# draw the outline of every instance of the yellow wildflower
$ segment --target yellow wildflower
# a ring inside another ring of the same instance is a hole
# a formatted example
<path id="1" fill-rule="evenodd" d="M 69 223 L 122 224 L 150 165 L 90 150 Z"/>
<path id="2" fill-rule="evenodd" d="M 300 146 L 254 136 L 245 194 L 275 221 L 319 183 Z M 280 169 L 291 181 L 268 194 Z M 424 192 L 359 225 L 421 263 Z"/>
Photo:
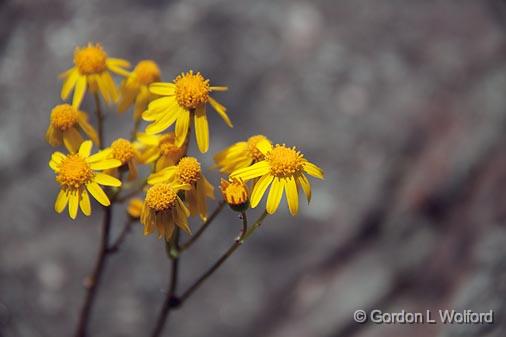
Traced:
<path id="1" fill-rule="evenodd" d="M 140 154 L 138 150 L 138 145 L 131 142 L 123 138 L 119 138 L 112 142 L 111 146 L 102 151 L 107 154 L 107 158 L 119 160 L 121 163 L 120 167 L 109 170 L 108 173 L 114 176 L 118 177 L 118 169 L 128 169 L 129 174 L 128 176 L 128 180 L 133 180 L 137 178 L 138 174 L 137 166 L 137 162 L 140 161 Z"/>
<path id="2" fill-rule="evenodd" d="M 120 90 L 120 98 L 118 108 L 118 112 L 124 112 L 132 105 L 134 105 L 134 120 L 139 120 L 143 111 L 146 110 L 148 103 L 157 96 L 150 93 L 148 87 L 151 83 L 160 81 L 160 71 L 158 66 L 153 60 L 141 60 L 130 74 L 122 83 Z"/>
<path id="3" fill-rule="evenodd" d="M 166 167 L 176 165 L 186 152 L 187 145 L 184 143 L 182 147 L 178 147 L 175 143 L 175 132 L 168 132 L 168 133 L 156 135 L 150 135 L 143 133 L 137 133 L 137 140 L 142 146 L 142 161 L 147 164 L 155 161 L 155 171 L 158 171 Z"/>
<path id="4" fill-rule="evenodd" d="M 151 84 L 149 88 L 150 92 L 164 97 L 159 98 L 155 100 L 148 105 L 148 110 L 143 113 L 143 119 L 152 123 L 146 127 L 147 134 L 156 134 L 163 131 L 175 123 L 176 145 L 180 147 L 184 144 L 190 125 L 190 116 L 193 116 L 197 143 L 199 150 L 203 153 L 207 152 L 209 144 L 209 136 L 208 123 L 206 113 L 206 104 L 209 103 L 218 113 L 224 120 L 229 127 L 233 126 L 226 112 L 226 108 L 209 95 L 215 91 L 225 91 L 229 88 L 222 86 L 210 86 L 209 80 L 204 78 L 200 73 L 194 73 L 191 71 L 177 76 L 173 83 L 167 83 L 161 82 Z"/>
<path id="5" fill-rule="evenodd" d="M 65 101 L 73 89 L 74 91 L 72 105 L 74 108 L 78 109 L 88 87 L 93 92 L 100 92 L 106 103 L 116 102 L 118 98 L 118 91 L 109 71 L 125 76 L 129 76 L 129 72 L 124 69 L 130 66 L 128 61 L 121 59 L 109 57 L 100 44 L 93 44 L 89 43 L 86 47 L 77 47 L 74 53 L 74 66 L 60 75 L 64 81 L 61 92 L 61 98 Z"/>
<path id="6" fill-rule="evenodd" d="M 294 215 L 298 212 L 298 186 L 301 186 L 309 202 L 311 198 L 311 188 L 308 180 L 303 172 L 320 179 L 324 178 L 323 171 L 316 165 L 306 160 L 301 153 L 294 148 L 290 148 L 279 144 L 273 147 L 268 141 L 262 141 L 257 144 L 257 148 L 264 154 L 265 159 L 248 167 L 236 170 L 230 176 L 240 178 L 246 181 L 260 177 L 255 183 L 251 195 L 250 201 L 253 208 L 257 206 L 269 185 L 271 186 L 268 196 L 266 209 L 269 214 L 275 213 L 278 207 L 284 191 L 285 191 L 288 205 L 291 214 Z"/>
<path id="7" fill-rule="evenodd" d="M 216 165 L 220 168 L 220 172 L 230 173 L 238 169 L 250 166 L 254 163 L 263 160 L 264 156 L 256 146 L 261 140 L 271 142 L 264 135 L 255 135 L 250 137 L 245 141 L 238 142 L 216 154 L 214 158 Z"/>
<path id="8" fill-rule="evenodd" d="M 224 199 L 231 208 L 237 211 L 243 211 L 247 209 L 248 205 L 248 197 L 249 193 L 246 184 L 239 179 L 235 178 L 230 178 L 228 181 L 221 178 L 220 189 Z"/>
<path id="9" fill-rule="evenodd" d="M 136 219 L 140 218 L 143 205 L 143 200 L 142 200 L 138 198 L 132 198 L 131 200 L 130 198 L 127 208 L 127 212 L 130 217 L 134 219 Z"/>
<path id="10" fill-rule="evenodd" d="M 177 226 L 187 233 L 191 235 L 191 231 L 187 221 L 190 213 L 178 195 L 178 190 L 186 190 L 191 187 L 186 184 L 180 184 L 160 183 L 148 188 L 142 209 L 140 221 L 144 226 L 144 235 L 150 235 L 156 228 L 160 238 L 164 238 L 169 242 Z"/>
<path id="11" fill-rule="evenodd" d="M 99 185 L 112 186 L 116 187 L 121 185 L 121 181 L 111 176 L 96 171 L 117 167 L 121 165 L 120 161 L 113 159 L 106 159 L 106 154 L 102 151 L 90 156 L 92 146 L 92 142 L 88 140 L 83 142 L 79 148 L 78 153 L 66 155 L 60 152 L 53 152 L 49 165 L 56 175 L 56 180 L 61 188 L 55 203 L 55 209 L 57 213 L 61 213 L 65 209 L 68 203 L 69 215 L 73 220 L 77 217 L 78 205 L 84 215 L 89 216 L 91 213 L 91 207 L 88 192 L 100 203 L 105 206 L 110 206 L 110 200 Z"/>
<path id="12" fill-rule="evenodd" d="M 57 146 L 63 143 L 69 151 L 74 153 L 78 151 L 79 147 L 83 141 L 80 131 L 82 131 L 97 145 L 99 145 L 99 141 L 95 129 L 91 126 L 87 120 L 87 116 L 84 112 L 79 111 L 68 104 L 61 104 L 54 107 L 51 112 L 49 125 L 45 137 L 49 144 L 53 146 Z"/>
<path id="13" fill-rule="evenodd" d="M 207 210 L 206 197 L 210 198 L 214 198 L 214 188 L 208 181 L 202 173 L 200 163 L 193 157 L 183 157 L 176 166 L 169 166 L 149 176 L 148 181 L 149 184 L 155 184 L 165 182 L 191 185 L 190 189 L 185 191 L 185 202 L 188 203 L 191 215 L 200 215 L 201 219 L 205 220 L 207 216 Z"/>

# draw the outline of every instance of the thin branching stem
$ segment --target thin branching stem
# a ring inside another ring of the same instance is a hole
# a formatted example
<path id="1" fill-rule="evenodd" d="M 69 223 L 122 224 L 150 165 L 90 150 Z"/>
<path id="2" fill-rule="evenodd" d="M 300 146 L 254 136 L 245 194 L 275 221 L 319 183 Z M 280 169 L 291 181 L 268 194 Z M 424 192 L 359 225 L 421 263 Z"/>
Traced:
<path id="1" fill-rule="evenodd" d="M 195 243 L 198 239 L 208 227 L 211 223 L 216 217 L 223 209 L 225 204 L 225 201 L 220 201 L 218 205 L 217 205 L 215 209 L 207 219 L 195 233 L 191 237 L 188 241 L 181 245 L 179 252 L 185 251 L 186 250 Z"/>
<path id="2" fill-rule="evenodd" d="M 179 269 L 179 259 L 178 254 L 174 254 L 173 252 L 177 252 L 178 248 L 179 238 L 179 229 L 176 228 L 173 242 L 166 242 L 166 248 L 167 254 L 171 262 L 171 269 L 168 290 L 167 296 L 166 296 L 163 304 L 159 314 L 157 320 L 155 327 L 152 332 L 151 337 L 156 337 L 160 336 L 166 324 L 169 317 L 170 312 L 172 308 L 178 305 L 178 301 L 175 295 L 177 290 L 178 277 Z"/>
<path id="3" fill-rule="evenodd" d="M 133 224 L 137 221 L 129 216 L 128 218 L 124 225 L 122 230 L 116 239 L 109 247 L 107 251 L 107 253 L 114 253 L 118 251 L 120 247 L 123 243 L 131 229 Z"/>
<path id="4" fill-rule="evenodd" d="M 102 227 L 102 231 L 99 251 L 92 275 L 88 278 L 85 285 L 87 289 L 84 302 L 81 309 L 78 323 L 75 334 L 75 337 L 83 337 L 87 336 L 87 329 L 91 312 L 97 293 L 98 288 L 102 279 L 103 272 L 105 268 L 106 258 L 107 258 L 112 216 L 112 207 L 104 207 L 104 215 Z"/>

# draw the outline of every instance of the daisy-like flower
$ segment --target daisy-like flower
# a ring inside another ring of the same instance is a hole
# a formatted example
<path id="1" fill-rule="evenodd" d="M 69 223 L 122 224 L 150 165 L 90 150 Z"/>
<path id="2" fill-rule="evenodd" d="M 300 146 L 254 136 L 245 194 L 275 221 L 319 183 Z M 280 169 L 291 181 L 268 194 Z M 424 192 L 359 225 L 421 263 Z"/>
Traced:
<path id="1" fill-rule="evenodd" d="M 115 159 L 106 159 L 106 154 L 102 151 L 90 156 L 92 146 L 92 142 L 88 140 L 83 142 L 79 148 L 78 153 L 66 155 L 60 152 L 53 152 L 49 165 L 56 175 L 56 181 L 60 185 L 61 189 L 56 199 L 55 206 L 55 211 L 59 213 L 63 212 L 68 203 L 69 216 L 73 219 L 77 218 L 78 206 L 84 215 L 89 216 L 91 213 L 91 207 L 88 192 L 100 203 L 105 206 L 110 206 L 110 201 L 106 194 L 99 185 L 119 187 L 122 182 L 111 176 L 97 171 L 108 169 L 120 166 L 121 162 Z"/>
<path id="2" fill-rule="evenodd" d="M 223 197 L 225 201 L 233 210 L 239 211 L 245 211 L 248 207 L 248 197 L 249 193 L 246 184 L 239 179 L 235 178 L 231 178 L 228 180 L 221 179 L 220 188 Z"/>
<path id="3" fill-rule="evenodd" d="M 123 168 L 128 169 L 128 180 L 133 180 L 137 178 L 138 174 L 137 166 L 137 162 L 140 161 L 140 154 L 137 149 L 135 144 L 123 138 L 119 138 L 112 142 L 111 146 L 107 149 L 102 151 L 107 154 L 107 158 L 119 160 L 121 162 L 121 166 L 117 168 L 110 169 L 107 173 L 112 175 L 118 177 L 118 170 L 123 169 Z"/>
<path id="4" fill-rule="evenodd" d="M 144 225 L 144 235 L 150 235 L 156 228 L 160 238 L 165 238 L 166 242 L 170 240 L 177 226 L 191 236 L 191 231 L 188 223 L 188 219 L 190 212 L 184 204 L 177 194 L 179 190 L 186 190 L 190 188 L 190 185 L 182 184 L 160 183 L 154 185 L 148 189 L 141 212 L 140 222 Z"/>
<path id="5" fill-rule="evenodd" d="M 93 44 L 89 43 L 86 47 L 76 47 L 74 54 L 74 66 L 60 75 L 64 81 L 61 92 L 61 98 L 65 101 L 70 94 L 74 89 L 72 104 L 76 109 L 79 108 L 87 88 L 94 92 L 99 91 L 104 99 L 106 103 L 116 102 L 118 98 L 118 91 L 114 82 L 111 76 L 110 71 L 123 76 L 128 76 L 129 72 L 124 69 L 130 66 L 129 62 L 125 60 L 116 58 L 110 58 L 100 44 Z"/>
<path id="6" fill-rule="evenodd" d="M 155 171 L 159 171 L 166 167 L 176 165 L 186 152 L 187 147 L 184 143 L 182 147 L 178 147 L 175 142 L 175 132 L 168 132 L 168 133 L 156 135 L 150 135 L 143 133 L 137 133 L 137 141 L 141 144 L 142 150 L 142 161 L 146 164 L 153 162 L 155 162 Z"/>
<path id="7" fill-rule="evenodd" d="M 209 95 L 215 91 L 225 91 L 229 88 L 222 86 L 211 86 L 208 79 L 206 79 L 199 73 L 195 74 L 191 71 L 177 76 L 173 83 L 167 83 L 161 82 L 151 84 L 149 88 L 151 93 L 163 96 L 151 102 L 148 106 L 148 110 L 144 112 L 142 116 L 145 121 L 153 122 L 146 127 L 147 134 L 156 134 L 163 131 L 175 123 L 176 145 L 181 147 L 186 139 L 190 124 L 190 117 L 193 117 L 194 121 L 196 138 L 199 149 L 202 153 L 207 152 L 209 144 L 209 136 L 208 123 L 206 113 L 206 104 L 209 103 L 224 120 L 229 127 L 233 126 L 226 112 L 226 108 Z"/>
<path id="8" fill-rule="evenodd" d="M 63 143 L 69 151 L 74 153 L 78 151 L 79 147 L 83 141 L 80 131 L 84 132 L 96 145 L 100 145 L 97 134 L 95 130 L 87 120 L 87 115 L 83 112 L 76 109 L 68 104 L 61 104 L 54 107 L 51 112 L 50 119 L 50 123 L 45 137 L 49 144 L 53 146 L 58 146 Z"/>
<path id="9" fill-rule="evenodd" d="M 139 120 L 144 110 L 146 110 L 148 103 L 157 96 L 150 93 L 148 87 L 151 83 L 160 81 L 160 70 L 157 64 L 151 60 L 143 60 L 138 63 L 134 69 L 122 83 L 120 90 L 120 98 L 118 106 L 118 112 L 125 112 L 130 106 L 134 105 L 134 120 Z"/>
<path id="10" fill-rule="evenodd" d="M 185 191 L 185 201 L 189 204 L 190 215 L 200 215 L 201 219 L 205 221 L 207 217 L 207 208 L 206 197 L 214 199 L 214 188 L 205 177 L 202 173 L 200 163 L 193 157 L 183 157 L 176 166 L 169 166 L 153 174 L 148 177 L 148 183 L 151 184 L 163 183 L 165 182 L 179 184 L 188 184 L 191 188 Z"/>
<path id="11" fill-rule="evenodd" d="M 266 209 L 269 214 L 274 214 L 278 207 L 284 191 L 286 195 L 289 210 L 292 215 L 296 215 L 298 208 L 298 185 L 303 189 L 309 203 L 311 196 L 311 187 L 305 173 L 320 179 L 325 178 L 322 169 L 305 159 L 301 153 L 294 148 L 290 148 L 279 144 L 273 147 L 269 142 L 262 141 L 257 144 L 257 148 L 264 154 L 265 159 L 252 165 L 252 166 L 236 170 L 231 175 L 232 178 L 239 178 L 245 181 L 257 178 L 259 178 L 255 183 L 251 194 L 250 201 L 253 208 L 257 206 L 270 184 L 270 190 L 268 195 Z"/>
<path id="12" fill-rule="evenodd" d="M 270 143 L 269 139 L 262 135 L 255 135 L 250 137 L 245 141 L 238 142 L 216 154 L 214 158 L 216 165 L 220 170 L 222 172 L 230 173 L 238 169 L 250 166 L 254 163 L 264 160 L 264 156 L 256 146 L 261 141 L 267 141 Z"/>

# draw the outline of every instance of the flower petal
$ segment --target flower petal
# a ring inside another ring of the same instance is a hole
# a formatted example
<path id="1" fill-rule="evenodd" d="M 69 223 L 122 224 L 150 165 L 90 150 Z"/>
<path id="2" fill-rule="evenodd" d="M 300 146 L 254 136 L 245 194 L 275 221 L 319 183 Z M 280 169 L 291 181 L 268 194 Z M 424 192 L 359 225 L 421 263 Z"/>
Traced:
<path id="1" fill-rule="evenodd" d="M 78 69 L 72 68 L 68 75 L 65 79 L 62 87 L 61 94 L 61 98 L 62 100 L 66 100 L 74 87 L 79 77 L 79 74 L 77 70 Z"/>
<path id="2" fill-rule="evenodd" d="M 228 89 L 228 87 L 226 86 L 211 86 L 210 89 L 212 91 L 227 91 Z"/>
<path id="3" fill-rule="evenodd" d="M 255 184 L 252 191 L 250 199 L 250 203 L 252 208 L 254 208 L 258 205 L 264 194 L 269 185 L 273 181 L 274 177 L 272 175 L 268 174 L 263 176 L 262 176 Z"/>
<path id="4" fill-rule="evenodd" d="M 231 177 L 235 177 L 240 178 L 245 181 L 264 175 L 270 172 L 270 164 L 266 161 L 265 160 L 256 163 L 248 167 L 239 169 L 233 172 L 230 176 Z"/>
<path id="5" fill-rule="evenodd" d="M 98 135 L 96 131 L 90 123 L 88 122 L 86 114 L 82 112 L 80 112 L 79 117 L 79 125 L 86 135 L 92 140 L 95 145 L 100 146 L 100 141 L 99 143 Z"/>
<path id="6" fill-rule="evenodd" d="M 284 188 L 284 181 L 279 178 L 275 177 L 271 185 L 267 201 L 267 204 L 266 209 L 269 214 L 274 214 L 276 211 L 279 205 L 280 201 L 281 200 Z"/>
<path id="7" fill-rule="evenodd" d="M 93 143 L 89 140 L 82 142 L 79 148 L 79 155 L 84 158 L 86 158 L 90 155 Z"/>
<path id="8" fill-rule="evenodd" d="M 103 170 L 118 167 L 122 165 L 121 161 L 114 159 L 105 159 L 100 161 L 89 163 L 92 170 Z"/>
<path id="9" fill-rule="evenodd" d="M 92 155 L 86 158 L 86 162 L 91 163 L 97 162 L 103 160 L 107 158 L 111 155 L 112 150 L 109 148 L 107 148 Z"/>
<path id="10" fill-rule="evenodd" d="M 79 192 L 75 191 L 76 192 L 71 192 L 69 196 L 69 214 L 72 219 L 75 219 L 77 215 L 79 200 Z"/>
<path id="11" fill-rule="evenodd" d="M 169 127 L 175 122 L 178 117 L 177 112 L 176 110 L 175 110 L 168 109 L 163 112 L 160 113 L 160 114 L 154 122 L 150 124 L 146 127 L 146 133 L 150 135 L 157 134 L 163 131 Z"/>
<path id="12" fill-rule="evenodd" d="M 304 171 L 308 173 L 308 174 L 312 176 L 320 179 L 324 179 L 324 175 L 323 170 L 314 164 L 310 162 L 306 161 L 304 164 Z"/>
<path id="13" fill-rule="evenodd" d="M 154 82 L 156 83 L 152 83 L 149 87 L 149 91 L 154 94 L 161 95 L 169 96 L 175 94 L 175 84 L 171 83 L 159 82 Z"/>
<path id="14" fill-rule="evenodd" d="M 54 208 L 57 213 L 62 213 L 66 206 L 68 202 L 68 196 L 66 192 L 62 190 L 60 190 L 56 199 L 55 202 Z"/>
<path id="15" fill-rule="evenodd" d="M 114 177 L 107 174 L 101 173 L 96 173 L 95 176 L 94 181 L 100 185 L 117 187 L 121 186 L 121 181 L 118 179 Z"/>
<path id="16" fill-rule="evenodd" d="M 65 147 L 67 148 L 69 152 L 73 153 L 77 153 L 81 144 L 83 140 L 80 134 L 74 127 L 68 129 L 63 132 L 63 139 Z"/>
<path id="17" fill-rule="evenodd" d="M 263 139 L 256 144 L 256 147 L 264 156 L 268 154 L 267 153 L 271 151 L 273 147 L 272 146 L 271 142 L 266 139 Z"/>
<path id="18" fill-rule="evenodd" d="M 80 208 L 84 215 L 89 216 L 91 215 L 91 208 L 90 199 L 87 191 L 85 190 L 84 189 L 81 193 L 81 199 L 79 203 Z"/>
<path id="19" fill-rule="evenodd" d="M 233 127 L 232 123 L 229 118 L 226 112 L 226 108 L 214 99 L 215 98 L 209 97 L 209 102 L 211 105 L 218 113 L 229 127 Z"/>
<path id="20" fill-rule="evenodd" d="M 190 119 L 190 112 L 184 108 L 180 108 L 178 113 L 178 117 L 177 117 L 175 130 L 176 138 L 175 140 L 176 146 L 181 147 L 184 143 L 185 142 L 188 131 Z"/>
<path id="21" fill-rule="evenodd" d="M 78 109 L 83 99 L 86 90 L 87 82 L 86 76 L 80 75 L 79 75 L 78 79 L 77 79 L 74 91 L 72 106 L 76 109 Z"/>
<path id="22" fill-rule="evenodd" d="M 299 174 L 301 175 L 297 176 L 297 181 L 300 185 L 306 196 L 308 203 L 308 205 L 311 200 L 311 187 L 307 178 L 304 174 Z"/>
<path id="23" fill-rule="evenodd" d="M 285 186 L 287 202 L 291 215 L 294 216 L 297 214 L 298 210 L 298 192 L 296 183 L 294 178 L 289 176 L 286 180 Z"/>
<path id="24" fill-rule="evenodd" d="M 209 136 L 208 123 L 206 114 L 205 109 L 205 104 L 196 109 L 194 117 L 195 129 L 197 144 L 201 153 L 205 153 L 208 151 L 209 143 Z"/>
<path id="25" fill-rule="evenodd" d="M 100 186 L 95 182 L 91 182 L 86 185 L 87 190 L 88 190 L 95 199 L 101 204 L 105 206 L 109 206 L 110 204 L 109 198 L 107 196 Z"/>
<path id="26" fill-rule="evenodd" d="M 109 65 L 118 66 L 123 68 L 127 68 L 130 67 L 130 63 L 127 60 L 119 58 L 114 58 L 108 57 L 106 63 L 109 67 Z"/>

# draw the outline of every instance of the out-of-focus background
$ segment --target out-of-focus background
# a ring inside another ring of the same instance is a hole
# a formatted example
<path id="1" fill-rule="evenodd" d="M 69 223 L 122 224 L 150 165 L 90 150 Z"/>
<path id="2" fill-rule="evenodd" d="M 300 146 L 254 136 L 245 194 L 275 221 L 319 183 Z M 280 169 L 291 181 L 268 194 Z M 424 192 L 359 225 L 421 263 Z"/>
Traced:
<path id="1" fill-rule="evenodd" d="M 43 138 L 52 106 L 60 102 L 57 74 L 71 66 L 74 47 L 94 40 L 102 43 L 109 55 L 135 61 L 150 57 L 161 65 L 164 80 L 170 80 L 182 70 L 200 70 L 216 84 L 228 85 L 231 90 L 216 97 L 228 107 L 235 127 L 231 130 L 211 112 L 211 150 L 202 160 L 211 166 L 213 152 L 256 133 L 263 133 L 275 141 L 297 146 L 326 172 L 326 181 L 313 181 L 314 195 L 311 205 L 302 205 L 299 217 L 291 217 L 284 206 L 171 318 L 165 336 L 323 337 L 366 336 L 506 336 L 506 293 L 506 4 L 502 1 L 427 0 L 281 1 L 123 1 L 6 0 L 0 2 L 0 335 L 8 337 L 29 336 L 70 336 L 84 295 L 82 281 L 92 268 L 98 246 L 100 214 L 74 222 L 52 210 L 58 188 L 47 162 L 52 150 Z M 147 336 L 161 305 L 168 278 L 168 264 L 161 241 L 144 235 L 137 225 L 120 251 L 111 258 L 90 326 L 91 336 Z M 495 325 L 360 325 L 352 322 L 355 309 L 392 311 L 448 308 L 495 311 Z M 182 257 L 182 289 L 229 246 L 241 224 L 228 209 L 221 215 L 191 252 Z M 107 140 L 129 133 L 130 117 L 119 117 L 109 109 L 107 123 Z M 114 235 L 120 230 L 124 209 L 116 209 Z M 217 184 L 219 176 L 211 170 L 210 179 Z M 83 109 L 91 109 L 90 101 L 85 101 Z"/>

